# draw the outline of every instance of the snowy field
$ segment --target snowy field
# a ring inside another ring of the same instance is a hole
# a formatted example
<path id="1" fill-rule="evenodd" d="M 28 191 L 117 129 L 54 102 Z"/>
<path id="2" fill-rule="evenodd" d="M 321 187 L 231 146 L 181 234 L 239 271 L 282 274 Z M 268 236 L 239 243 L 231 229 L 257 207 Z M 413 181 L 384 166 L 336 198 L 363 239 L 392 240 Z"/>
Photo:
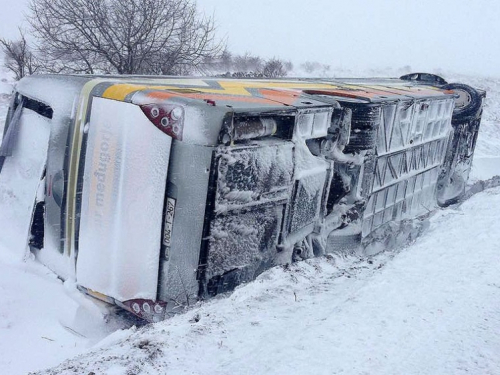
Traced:
<path id="1" fill-rule="evenodd" d="M 43 374 L 311 374 L 454 374 L 500 374 L 500 251 L 500 215 L 496 212 L 500 205 L 500 188 L 493 188 L 477 194 L 460 206 L 437 211 L 431 218 L 429 230 L 411 246 L 364 259 L 336 256 L 311 260 L 269 270 L 253 282 L 240 287 L 232 294 L 199 305 L 167 321 L 135 328 L 116 318 L 103 322 L 80 305 L 86 300 L 44 267 L 30 258 L 19 260 L 19 249 L 0 249 L 0 374 L 16 375 L 32 372 Z M 471 181 L 485 180 L 500 173 L 500 79 L 444 75 L 450 82 L 460 81 L 488 91 Z M 0 135 L 8 101 L 9 83 L 0 81 Z M 1 230 L 8 230 L 8 223 L 0 223 Z"/>
<path id="2" fill-rule="evenodd" d="M 0 69 L 0 139 L 2 138 L 3 132 L 4 120 L 8 106 L 8 102 L 12 88 L 12 83 L 8 78 L 7 74 Z"/>

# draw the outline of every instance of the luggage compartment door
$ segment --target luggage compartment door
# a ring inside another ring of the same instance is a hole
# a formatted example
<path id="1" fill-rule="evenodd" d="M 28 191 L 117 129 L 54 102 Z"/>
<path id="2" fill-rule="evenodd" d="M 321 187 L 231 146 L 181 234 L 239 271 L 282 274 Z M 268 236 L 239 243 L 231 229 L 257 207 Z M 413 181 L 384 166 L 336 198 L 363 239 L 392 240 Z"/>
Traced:
<path id="1" fill-rule="evenodd" d="M 172 138 L 162 132 L 149 121 L 138 105 L 94 97 L 89 122 L 86 126 L 88 133 L 82 194 L 81 216 L 76 269 L 77 284 L 123 302 L 132 299 L 143 299 L 156 300 L 157 291 L 163 208 L 168 167 Z"/>

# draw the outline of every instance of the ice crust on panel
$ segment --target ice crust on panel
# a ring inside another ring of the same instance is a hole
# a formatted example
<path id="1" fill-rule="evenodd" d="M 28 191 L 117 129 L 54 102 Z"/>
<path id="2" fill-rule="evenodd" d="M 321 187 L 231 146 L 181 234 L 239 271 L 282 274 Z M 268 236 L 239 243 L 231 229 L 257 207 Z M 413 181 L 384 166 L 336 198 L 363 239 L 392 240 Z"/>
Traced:
<path id="1" fill-rule="evenodd" d="M 414 218 L 436 208 L 436 188 L 446 153 L 449 135 L 452 129 L 451 122 L 453 107 L 453 99 L 441 100 L 410 102 L 401 102 L 397 104 L 386 106 L 381 112 L 380 127 L 378 133 L 374 177 L 367 204 L 363 216 L 363 236 L 368 235 L 371 231 L 388 222 Z"/>
<path id="2" fill-rule="evenodd" d="M 9 249 L 15 249 L 19 258 L 24 257 L 27 249 L 33 207 L 45 166 L 47 155 L 47 147 L 50 130 L 50 122 L 32 111 L 26 110 L 20 120 L 16 144 L 12 155 L 5 160 L 0 177 L 0 223 L 4 223 L 10 228 L 0 239 L 4 246 Z"/>
<path id="3" fill-rule="evenodd" d="M 153 126 L 143 114 L 139 107 L 131 104 L 103 99 L 94 99 L 90 124 L 89 137 L 84 183 L 77 274 L 78 284 L 122 301 L 138 298 L 155 300 L 158 281 L 159 238 L 161 238 L 162 212 L 163 206 L 157 202 L 163 202 L 164 198 L 171 139 Z M 123 126 L 122 118 L 135 119 Z"/>
<path id="4" fill-rule="evenodd" d="M 207 264 L 207 279 L 235 270 L 240 270 L 238 277 L 243 281 L 249 280 L 273 264 L 283 212 L 283 205 L 288 199 L 292 189 L 293 165 L 293 143 L 277 140 L 269 140 L 249 147 L 219 147 L 217 152 L 218 164 L 218 176 L 214 210 L 215 216 L 211 223 Z"/>

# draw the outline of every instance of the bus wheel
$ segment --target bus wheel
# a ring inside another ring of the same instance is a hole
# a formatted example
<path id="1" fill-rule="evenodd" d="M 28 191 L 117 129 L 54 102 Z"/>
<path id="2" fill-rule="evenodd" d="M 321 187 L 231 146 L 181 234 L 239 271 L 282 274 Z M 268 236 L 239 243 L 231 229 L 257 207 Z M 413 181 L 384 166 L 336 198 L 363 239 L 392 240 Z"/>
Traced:
<path id="1" fill-rule="evenodd" d="M 481 107 L 482 103 L 481 98 L 479 94 L 475 89 L 470 86 L 463 84 L 453 83 L 441 87 L 441 89 L 446 90 L 452 91 L 459 96 L 455 101 L 454 117 L 463 117 L 476 116 Z"/>

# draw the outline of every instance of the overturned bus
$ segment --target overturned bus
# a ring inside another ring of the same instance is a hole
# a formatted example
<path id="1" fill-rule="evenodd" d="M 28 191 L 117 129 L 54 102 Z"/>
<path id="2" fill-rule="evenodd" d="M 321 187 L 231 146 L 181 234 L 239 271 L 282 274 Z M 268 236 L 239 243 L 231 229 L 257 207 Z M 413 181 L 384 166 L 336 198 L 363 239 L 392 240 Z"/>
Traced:
<path id="1" fill-rule="evenodd" d="M 361 251 L 375 233 L 456 201 L 463 194 L 470 169 L 481 116 L 484 92 L 462 84 L 447 84 L 442 78 L 426 74 L 414 74 L 395 79 L 294 80 L 244 80 L 188 78 L 45 75 L 25 78 L 18 83 L 8 112 L 0 154 L 0 220 L 10 226 L 1 228 L 0 241 L 12 249 L 30 249 L 40 261 L 64 279 L 73 280 L 82 292 L 125 309 L 149 321 L 157 321 L 195 301 L 228 291 L 273 266 L 346 249 Z"/>

